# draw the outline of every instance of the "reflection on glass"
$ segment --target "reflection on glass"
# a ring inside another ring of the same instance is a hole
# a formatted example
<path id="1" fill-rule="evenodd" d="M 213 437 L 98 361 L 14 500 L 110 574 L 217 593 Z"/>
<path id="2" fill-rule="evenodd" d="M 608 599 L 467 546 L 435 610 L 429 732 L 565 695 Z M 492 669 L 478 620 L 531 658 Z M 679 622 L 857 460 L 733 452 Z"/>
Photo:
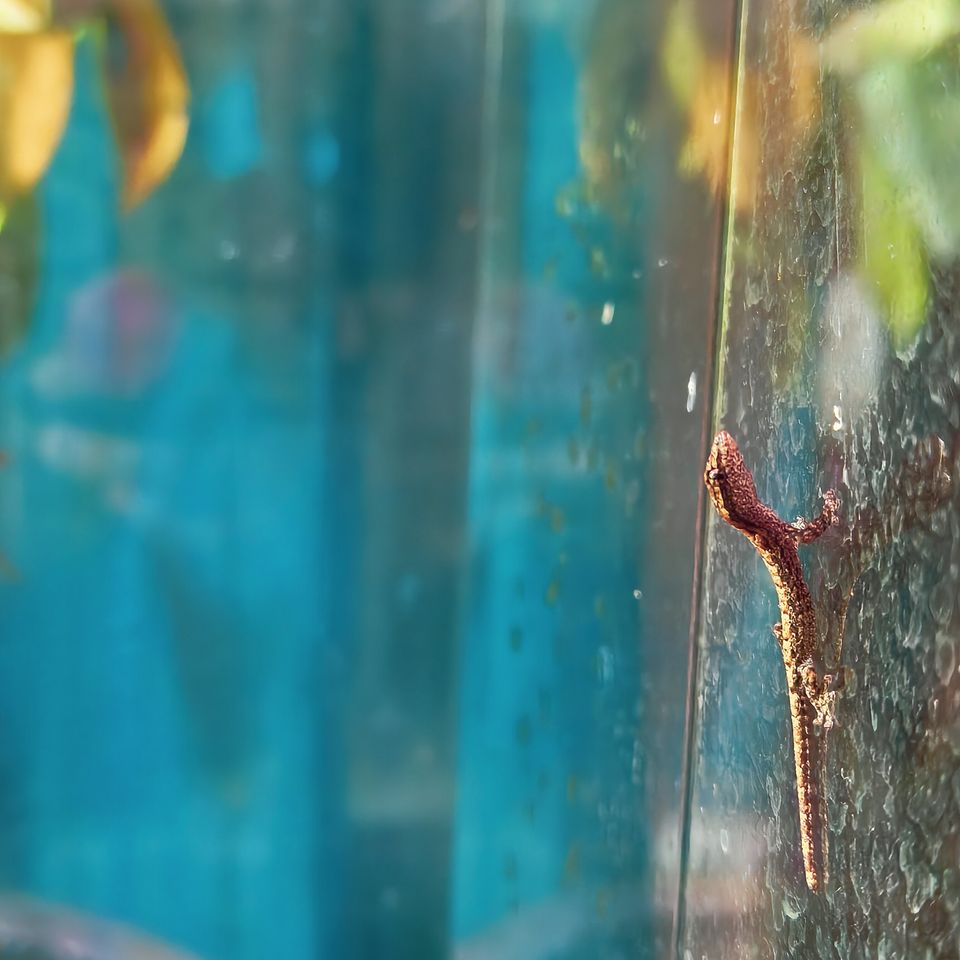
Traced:
<path id="1" fill-rule="evenodd" d="M 5 956 L 28 957 L 32 960 L 93 960 L 97 958 L 127 958 L 131 960 L 197 960 L 195 955 L 177 950 L 120 925 L 111 923 L 56 905 L 28 898 L 8 895 L 0 898 L 0 948 Z"/>

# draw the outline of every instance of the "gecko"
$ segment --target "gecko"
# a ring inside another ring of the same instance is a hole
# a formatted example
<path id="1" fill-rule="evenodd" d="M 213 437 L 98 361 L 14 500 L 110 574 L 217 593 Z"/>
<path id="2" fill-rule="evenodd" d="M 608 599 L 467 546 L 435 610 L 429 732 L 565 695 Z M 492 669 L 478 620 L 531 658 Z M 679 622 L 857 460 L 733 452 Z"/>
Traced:
<path id="1" fill-rule="evenodd" d="M 754 481 L 733 437 L 724 430 L 716 435 L 704 470 L 704 480 L 714 505 L 723 520 L 745 535 L 757 550 L 771 576 L 778 598 L 781 619 L 773 628 L 785 665 L 794 754 L 802 856 L 807 887 L 817 893 L 827 880 L 827 854 L 826 817 L 822 763 L 826 734 L 834 724 L 835 689 L 832 676 L 821 673 L 822 649 L 813 601 L 800 562 L 797 545 L 813 543 L 832 525 L 838 524 L 838 498 L 832 489 L 824 493 L 822 511 L 815 519 L 786 522 L 758 498 Z"/>

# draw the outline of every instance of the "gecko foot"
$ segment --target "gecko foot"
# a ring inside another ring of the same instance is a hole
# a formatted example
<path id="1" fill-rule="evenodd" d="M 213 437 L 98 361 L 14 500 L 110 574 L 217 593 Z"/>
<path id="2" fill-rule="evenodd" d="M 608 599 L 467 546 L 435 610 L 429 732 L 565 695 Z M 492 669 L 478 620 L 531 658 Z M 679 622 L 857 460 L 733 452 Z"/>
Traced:
<path id="1" fill-rule="evenodd" d="M 819 677 L 812 663 L 808 661 L 801 669 L 801 675 L 805 694 L 815 712 L 814 724 L 822 727 L 824 731 L 828 731 L 833 727 L 835 720 L 835 712 L 836 690 L 832 688 L 835 678 L 829 674 Z"/>
<path id="2" fill-rule="evenodd" d="M 839 506 L 839 500 L 834 490 L 827 490 L 823 496 L 823 506 L 819 515 L 814 520 L 806 520 L 802 517 L 797 519 L 793 524 L 788 525 L 788 531 L 798 544 L 809 544 L 815 541 L 830 527 L 839 524 L 838 510 Z"/>
<path id="3" fill-rule="evenodd" d="M 831 692 L 837 693 L 845 688 L 847 680 L 847 668 L 840 667 L 834 675 L 825 675 L 824 680 L 826 688 Z"/>

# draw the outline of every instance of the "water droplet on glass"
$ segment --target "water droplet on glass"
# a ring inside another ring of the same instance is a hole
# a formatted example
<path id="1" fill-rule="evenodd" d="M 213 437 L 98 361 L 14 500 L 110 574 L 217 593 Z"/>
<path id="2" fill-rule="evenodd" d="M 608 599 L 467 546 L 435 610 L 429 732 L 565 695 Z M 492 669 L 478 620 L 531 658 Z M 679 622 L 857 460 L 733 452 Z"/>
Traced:
<path id="1" fill-rule="evenodd" d="M 785 897 L 782 902 L 782 908 L 785 916 L 792 920 L 798 919 L 801 913 L 799 903 L 794 899 L 790 897 Z"/>
<path id="2" fill-rule="evenodd" d="M 729 831 L 725 828 L 721 828 L 719 832 L 719 842 L 722 853 L 729 853 Z"/>
<path id="3" fill-rule="evenodd" d="M 283 263 L 291 259 L 296 249 L 296 238 L 291 234 L 286 234 L 276 239 L 274 243 L 271 252 L 271 257 L 275 263 Z"/>
<path id="4" fill-rule="evenodd" d="M 615 310 L 615 304 L 608 301 L 603 306 L 601 317 L 601 323 L 606 326 L 609 326 L 613 322 Z"/>
<path id="5" fill-rule="evenodd" d="M 687 386 L 687 391 L 686 412 L 692 412 L 695 404 L 697 389 L 697 378 L 696 373 L 694 370 L 690 375 Z"/>
<path id="6" fill-rule="evenodd" d="M 604 684 L 608 684 L 613 678 L 614 672 L 614 659 L 613 654 L 609 647 L 603 646 L 598 650 L 598 667 L 600 679 Z"/>
<path id="7" fill-rule="evenodd" d="M 938 624 L 945 626 L 951 622 L 954 614 L 955 602 L 955 589 L 951 577 L 948 575 L 943 578 L 929 590 L 928 603 L 930 610 Z M 938 636 L 938 643 L 942 642 Z"/>
<path id="8" fill-rule="evenodd" d="M 956 668 L 956 658 L 954 646 L 954 640 L 952 636 L 944 633 L 938 633 L 936 639 L 936 666 L 938 675 L 942 684 L 948 684 Z"/>
<path id="9" fill-rule="evenodd" d="M 669 262 L 667 258 L 659 258 L 657 262 L 658 267 L 661 268 L 665 267 Z"/>
<path id="10" fill-rule="evenodd" d="M 842 411 L 842 407 L 839 405 L 833 405 L 833 416 L 834 418 L 832 426 L 832 430 L 835 432 L 841 432 L 844 427 Z"/>
<path id="11" fill-rule="evenodd" d="M 641 589 L 633 589 L 633 595 L 634 599 L 638 600 L 642 599 L 643 595 Z"/>

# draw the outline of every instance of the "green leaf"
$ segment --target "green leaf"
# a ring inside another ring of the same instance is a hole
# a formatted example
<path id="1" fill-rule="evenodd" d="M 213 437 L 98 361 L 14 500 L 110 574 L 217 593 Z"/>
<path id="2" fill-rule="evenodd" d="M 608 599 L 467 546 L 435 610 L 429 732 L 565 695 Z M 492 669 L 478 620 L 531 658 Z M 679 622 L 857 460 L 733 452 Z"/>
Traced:
<path id="1" fill-rule="evenodd" d="M 912 341 L 925 322 L 929 272 L 926 252 L 919 229 L 912 215 L 904 193 L 869 148 L 862 148 L 860 152 L 863 214 L 863 272 L 882 309 L 883 318 L 887 324 L 897 347 L 904 347 Z"/>
<path id="2" fill-rule="evenodd" d="M 885 0 L 852 12 L 835 23 L 821 41 L 820 48 L 822 66 L 833 73 L 857 76 L 872 66 L 898 60 L 914 62 L 926 56 L 933 50 L 955 37 L 960 30 L 960 3 L 956 0 Z"/>
<path id="3" fill-rule="evenodd" d="M 689 0 L 678 0 L 668 15 L 661 50 L 661 66 L 667 86 L 682 107 L 689 108 L 695 97 L 704 71 L 705 59 L 703 44 L 696 20 L 695 12 Z"/>

